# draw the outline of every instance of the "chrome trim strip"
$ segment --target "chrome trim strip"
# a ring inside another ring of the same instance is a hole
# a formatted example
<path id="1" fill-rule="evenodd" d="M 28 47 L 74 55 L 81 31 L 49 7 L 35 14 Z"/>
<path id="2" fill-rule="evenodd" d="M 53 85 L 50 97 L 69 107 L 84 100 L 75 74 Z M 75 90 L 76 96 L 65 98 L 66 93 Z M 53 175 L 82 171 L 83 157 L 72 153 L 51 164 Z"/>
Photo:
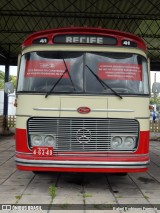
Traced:
<path id="1" fill-rule="evenodd" d="M 33 108 L 33 110 L 42 111 L 77 111 L 77 109 L 75 108 Z M 134 110 L 128 109 L 91 109 L 91 112 L 134 112 Z"/>
<path id="2" fill-rule="evenodd" d="M 31 115 L 22 115 L 16 114 L 17 117 L 31 117 Z"/>
<path id="3" fill-rule="evenodd" d="M 15 151 L 16 155 L 17 154 L 30 155 L 32 155 L 32 153 L 28 153 L 24 152 Z"/>
<path id="4" fill-rule="evenodd" d="M 33 110 L 42 111 L 78 111 L 76 109 L 72 108 L 68 109 L 70 108 L 66 109 L 68 108 L 33 108 Z"/>
<path id="5" fill-rule="evenodd" d="M 150 119 L 150 117 L 135 117 L 135 119 Z"/>
<path id="6" fill-rule="evenodd" d="M 113 155 L 111 152 L 103 153 L 104 154 L 100 153 L 70 153 L 72 154 L 65 153 L 67 154 L 59 153 L 55 152 L 55 156 L 73 156 L 84 157 L 88 156 L 86 157 L 93 157 L 91 156 L 96 157 L 124 157 L 124 154 L 120 154 L 120 152 L 117 152 L 117 154 L 114 153 Z M 149 155 L 147 154 L 134 154 L 135 159 L 137 157 L 146 157 Z M 33 154 L 31 153 L 29 153 L 16 151 L 16 154 L 31 155 Z M 127 156 L 125 152 L 125 157 L 131 157 L 130 153 L 129 156 L 128 154 Z M 54 158 L 54 155 L 53 156 Z"/>
<path id="7" fill-rule="evenodd" d="M 147 168 L 149 164 L 149 161 L 137 162 L 107 162 L 89 161 L 62 161 L 38 160 L 33 160 L 21 159 L 16 157 L 15 160 L 17 165 L 29 166 L 40 167 L 51 167 L 64 168 L 62 167 L 69 168 Z"/>
<path id="8" fill-rule="evenodd" d="M 94 109 L 90 111 L 101 112 L 134 112 L 134 110 L 128 109 Z"/>
<path id="9" fill-rule="evenodd" d="M 93 157 L 91 156 L 96 157 L 117 157 L 115 158 L 120 157 L 124 157 L 124 153 L 122 154 L 119 153 L 121 152 L 117 152 L 117 154 L 112 154 L 112 152 L 108 151 L 109 152 L 105 154 L 99 153 L 92 154 L 90 153 L 84 154 L 86 153 L 78 153 L 70 154 L 66 153 L 68 154 L 58 153 L 59 154 L 55 153 L 57 157 L 58 156 L 71 156 L 86 157 Z M 134 154 L 135 159 L 137 157 L 144 157 L 149 155 L 146 154 L 142 155 L 138 154 L 140 155 L 136 154 L 136 155 Z M 131 157 L 131 155 L 126 155 L 126 151 L 125 153 L 125 157 Z M 135 151 L 129 152 L 127 150 L 127 153 L 132 153 Z"/>

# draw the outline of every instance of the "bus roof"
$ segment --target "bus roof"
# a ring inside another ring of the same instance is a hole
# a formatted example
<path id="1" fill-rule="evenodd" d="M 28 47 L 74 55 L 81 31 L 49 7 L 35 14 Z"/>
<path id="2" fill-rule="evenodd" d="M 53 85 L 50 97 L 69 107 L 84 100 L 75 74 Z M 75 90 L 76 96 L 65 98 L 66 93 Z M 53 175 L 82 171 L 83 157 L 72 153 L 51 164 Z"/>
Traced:
<path id="1" fill-rule="evenodd" d="M 64 44 L 75 44 L 96 45 L 104 45 L 113 46 L 134 47 L 142 49 L 145 51 L 147 50 L 147 47 L 143 39 L 133 34 L 116 30 L 106 29 L 101 28 L 81 27 L 70 27 L 68 28 L 60 28 L 41 31 L 36 32 L 28 36 L 24 41 L 22 45 L 22 48 L 24 48 L 31 45 L 43 45 Z"/>

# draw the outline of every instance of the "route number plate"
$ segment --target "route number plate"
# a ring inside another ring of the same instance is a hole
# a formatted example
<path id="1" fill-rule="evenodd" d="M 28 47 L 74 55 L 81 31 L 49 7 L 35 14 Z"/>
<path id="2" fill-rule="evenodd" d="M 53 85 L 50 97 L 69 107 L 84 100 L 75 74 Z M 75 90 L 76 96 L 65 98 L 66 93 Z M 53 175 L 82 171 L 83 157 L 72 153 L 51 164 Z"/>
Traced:
<path id="1" fill-rule="evenodd" d="M 38 156 L 53 156 L 53 147 L 40 147 L 36 146 L 32 148 L 32 151 L 33 155 Z"/>

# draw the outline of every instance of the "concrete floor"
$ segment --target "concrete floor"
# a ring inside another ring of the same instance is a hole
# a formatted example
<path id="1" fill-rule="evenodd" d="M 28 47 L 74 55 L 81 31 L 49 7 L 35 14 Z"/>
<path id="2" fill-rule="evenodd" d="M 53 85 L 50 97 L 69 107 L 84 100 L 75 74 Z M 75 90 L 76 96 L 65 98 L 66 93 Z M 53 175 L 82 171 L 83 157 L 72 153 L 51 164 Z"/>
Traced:
<path id="1" fill-rule="evenodd" d="M 0 206 L 0 212 L 22 212 L 23 208 L 25 212 L 44 212 L 48 213 L 55 212 L 61 213 L 65 212 L 98 213 L 109 212 L 113 213 L 124 212 L 146 212 L 150 213 L 155 212 L 160 212 L 160 141 L 150 141 L 150 153 L 151 161 L 148 172 L 144 173 L 130 173 L 126 176 L 122 176 L 109 174 L 79 173 L 47 173 L 35 174 L 31 172 L 16 170 L 14 156 L 15 143 L 13 137 L 0 137 L 0 204 L 7 204 L 10 206 L 1 205 Z M 33 206 L 29 207 L 37 209 L 28 211 L 24 208 L 30 208 L 25 206 L 27 204 Z M 11 204 L 19 204 L 18 207 L 9 205 Z M 118 204 L 122 204 L 122 206 L 118 208 Z M 43 211 L 37 210 L 40 208 L 44 209 Z M 141 204 L 140 208 L 137 204 Z M 10 210 L 10 208 L 14 209 L 16 210 Z"/>

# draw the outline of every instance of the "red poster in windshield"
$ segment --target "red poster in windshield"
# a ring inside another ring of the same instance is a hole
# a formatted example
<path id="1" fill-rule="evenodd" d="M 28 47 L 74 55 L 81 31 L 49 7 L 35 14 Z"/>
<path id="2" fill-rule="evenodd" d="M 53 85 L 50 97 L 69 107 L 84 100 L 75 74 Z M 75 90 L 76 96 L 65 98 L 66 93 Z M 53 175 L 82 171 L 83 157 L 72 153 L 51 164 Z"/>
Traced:
<path id="1" fill-rule="evenodd" d="M 44 61 L 34 60 L 32 61 L 27 61 L 26 64 L 25 76 L 26 78 L 29 77 L 47 78 L 60 78 L 66 70 L 66 66 L 67 66 L 69 72 L 70 70 L 70 63 L 67 62 L 65 67 L 65 65 L 63 61 Z M 63 77 L 64 78 L 69 78 L 68 73 L 65 73 Z"/>
<path id="2" fill-rule="evenodd" d="M 142 81 L 142 65 L 136 64 L 118 63 L 112 63 L 102 62 L 98 64 L 98 75 L 101 79 L 108 80 L 127 80 L 138 81 Z"/>

